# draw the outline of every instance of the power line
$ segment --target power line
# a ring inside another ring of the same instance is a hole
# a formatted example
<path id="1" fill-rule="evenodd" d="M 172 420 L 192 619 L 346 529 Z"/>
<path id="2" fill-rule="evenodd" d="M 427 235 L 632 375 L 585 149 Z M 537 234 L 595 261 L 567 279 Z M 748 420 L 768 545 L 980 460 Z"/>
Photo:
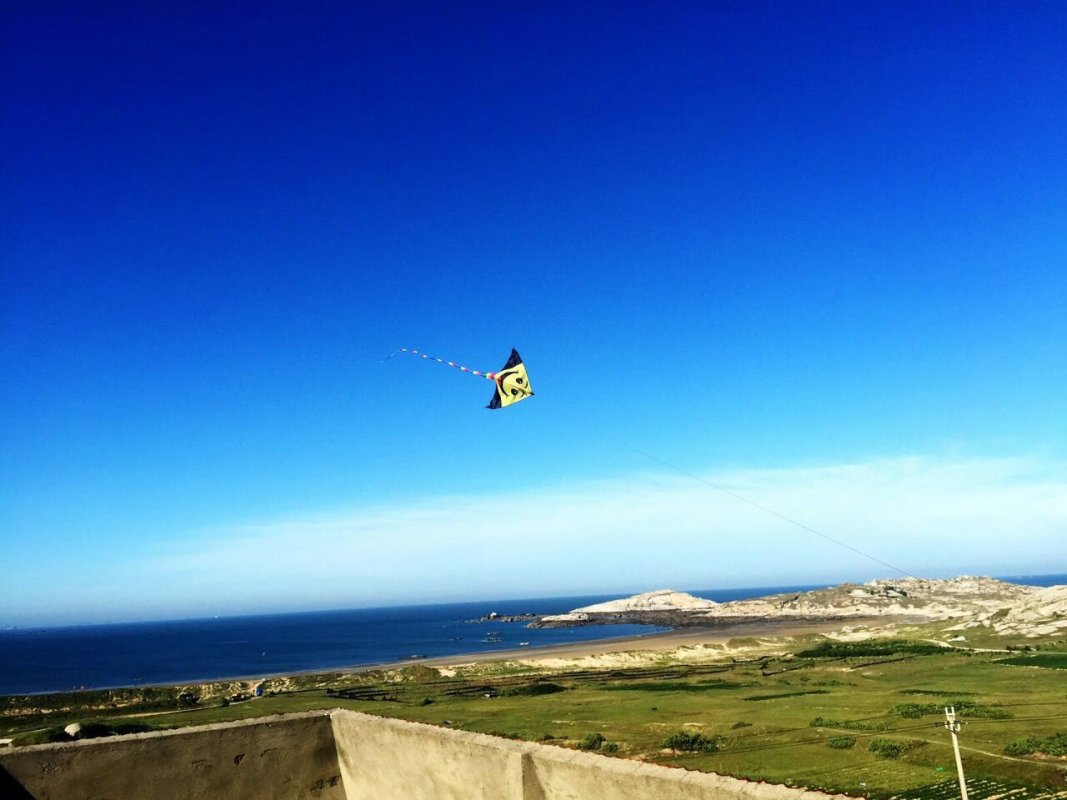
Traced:
<path id="1" fill-rule="evenodd" d="M 981 718 L 964 720 L 965 725 L 966 724 L 1009 723 L 1048 720 L 1067 720 L 1067 715 L 1062 714 L 1057 715 L 1030 717 L 1013 717 L 1001 719 L 993 719 Z"/>

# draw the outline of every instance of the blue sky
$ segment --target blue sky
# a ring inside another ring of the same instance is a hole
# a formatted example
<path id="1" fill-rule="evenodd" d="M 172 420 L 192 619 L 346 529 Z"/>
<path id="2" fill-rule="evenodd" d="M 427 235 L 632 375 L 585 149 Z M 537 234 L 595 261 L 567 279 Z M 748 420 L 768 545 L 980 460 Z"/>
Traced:
<path id="1" fill-rule="evenodd" d="M 1067 14 L 1061 4 L 740 4 L 324 4 L 314 11 L 283 3 L 217 7 L 16 3 L 4 12 L 0 197 L 0 545 L 5 575 L 0 624 L 37 624 L 456 599 L 869 579 L 886 570 L 668 470 L 657 459 L 730 488 L 917 574 L 1067 572 L 1067 236 Z M 507 410 L 488 412 L 489 384 L 412 358 L 380 359 L 406 345 L 486 370 L 500 368 L 513 345 L 524 355 L 537 397 Z"/>

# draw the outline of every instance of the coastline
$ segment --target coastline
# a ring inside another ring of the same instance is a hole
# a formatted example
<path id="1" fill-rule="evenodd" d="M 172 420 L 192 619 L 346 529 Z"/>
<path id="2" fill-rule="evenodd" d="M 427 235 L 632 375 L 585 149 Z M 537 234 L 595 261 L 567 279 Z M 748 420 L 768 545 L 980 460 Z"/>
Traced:
<path id="1" fill-rule="evenodd" d="M 641 608 L 601 614 L 580 624 L 535 626 L 529 632 L 508 621 L 536 607 L 539 617 L 558 615 L 602 597 L 597 596 L 297 612 L 246 616 L 0 631 L 0 649 L 5 650 L 5 666 L 0 672 L 0 696 L 19 696 L 271 680 L 292 676 L 353 674 L 420 663 L 445 667 L 505 660 L 534 664 L 620 652 L 619 662 L 644 650 L 643 659 L 678 657 L 687 660 L 717 657 L 713 652 L 700 652 L 700 645 L 714 646 L 726 658 L 740 648 L 723 643 L 731 637 L 776 637 L 860 626 L 887 628 L 905 622 L 909 606 L 868 591 L 877 602 L 857 598 L 856 584 L 807 590 L 774 588 L 698 592 L 717 603 L 741 603 L 709 619 L 683 612 L 664 616 Z M 1015 634 L 1034 628 L 1040 608 L 1022 608 L 1025 590 L 1067 585 L 1067 575 L 1028 576 L 1021 585 L 988 578 L 923 579 L 917 587 L 918 608 L 935 601 L 951 616 L 979 614 L 984 607 L 975 597 L 1007 607 L 1020 606 L 1020 618 L 1008 625 Z M 483 620 L 490 625 L 498 616 L 508 632 L 486 636 L 467 623 Z M 764 647 L 790 648 L 787 642 L 766 642 Z M 1064 624 L 1051 619 L 1042 624 L 1050 630 Z M 962 581 L 965 596 L 955 612 Z"/>
<path id="2" fill-rule="evenodd" d="M 212 677 L 196 677 L 183 680 L 10 695 L 2 696 L 22 697 L 85 692 L 187 687 L 232 683 L 252 684 L 263 681 L 338 675 L 357 675 L 383 670 L 394 670 L 417 665 L 446 669 L 477 666 L 497 662 L 515 662 L 535 668 L 560 668 L 565 662 L 608 657 L 613 654 L 632 656 L 636 653 L 666 653 L 684 648 L 713 647 L 723 648 L 734 638 L 780 638 L 837 631 L 844 627 L 894 624 L 908 622 L 911 618 L 864 617 L 828 619 L 755 619 L 703 627 L 683 627 L 649 633 L 556 644 L 465 653 L 424 658 L 412 658 L 332 667 Z"/>
<path id="3" fill-rule="evenodd" d="M 577 659 L 623 652 L 657 652 L 704 645 L 726 645 L 731 639 L 749 637 L 773 637 L 780 638 L 837 631 L 846 626 L 884 625 L 907 622 L 913 618 L 862 617 L 813 620 L 787 619 L 771 620 L 767 619 L 733 622 L 717 626 L 675 628 L 667 631 L 578 642 L 444 656 L 421 659 L 406 659 L 370 665 L 355 665 L 335 670 L 313 670 L 290 674 L 311 675 L 335 672 L 360 673 L 383 669 L 396 669 L 417 664 L 433 667 L 455 667 L 482 664 L 498 661 L 515 661 L 532 665 L 552 659 Z"/>

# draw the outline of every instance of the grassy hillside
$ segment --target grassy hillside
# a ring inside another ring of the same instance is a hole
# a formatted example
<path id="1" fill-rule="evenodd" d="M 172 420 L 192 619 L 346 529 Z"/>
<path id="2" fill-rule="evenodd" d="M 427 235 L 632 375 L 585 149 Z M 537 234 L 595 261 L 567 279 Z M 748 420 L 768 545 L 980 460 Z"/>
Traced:
<path id="1" fill-rule="evenodd" d="M 358 676 L 311 676 L 287 684 L 284 692 L 225 705 L 206 699 L 188 709 L 140 713 L 126 708 L 91 718 L 162 727 L 184 726 L 308 709 L 336 707 L 557 745 L 588 749 L 670 765 L 860 795 L 936 800 L 953 796 L 954 762 L 940 707 L 954 703 L 965 724 L 961 735 L 966 769 L 974 785 L 976 800 L 1021 786 L 1013 798 L 1067 797 L 1064 760 L 1052 754 L 1009 755 L 1019 740 L 1060 742 L 1056 734 L 1067 730 L 1067 683 L 1063 681 L 1062 652 L 1015 655 L 940 650 L 909 643 L 812 648 L 802 657 L 759 658 L 750 661 L 632 668 L 623 670 L 544 673 L 486 664 L 446 679 L 425 665 Z M 46 728 L 28 718 L 6 724 L 24 742 L 53 738 L 67 720 L 87 718 L 74 711 L 50 718 Z"/>

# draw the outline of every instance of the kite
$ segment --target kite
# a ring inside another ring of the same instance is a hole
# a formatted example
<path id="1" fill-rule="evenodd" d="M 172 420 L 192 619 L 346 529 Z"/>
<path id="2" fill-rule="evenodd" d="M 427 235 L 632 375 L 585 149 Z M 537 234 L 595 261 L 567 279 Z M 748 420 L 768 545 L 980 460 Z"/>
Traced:
<path id="1" fill-rule="evenodd" d="M 475 376 L 482 377 L 495 383 L 495 392 L 486 408 L 497 409 L 512 405 L 534 395 L 530 385 L 525 366 L 517 350 L 513 349 L 507 362 L 497 373 L 470 369 L 457 363 L 432 356 L 414 349 L 400 348 L 397 352 L 409 353 L 425 360 L 431 360 Z"/>

